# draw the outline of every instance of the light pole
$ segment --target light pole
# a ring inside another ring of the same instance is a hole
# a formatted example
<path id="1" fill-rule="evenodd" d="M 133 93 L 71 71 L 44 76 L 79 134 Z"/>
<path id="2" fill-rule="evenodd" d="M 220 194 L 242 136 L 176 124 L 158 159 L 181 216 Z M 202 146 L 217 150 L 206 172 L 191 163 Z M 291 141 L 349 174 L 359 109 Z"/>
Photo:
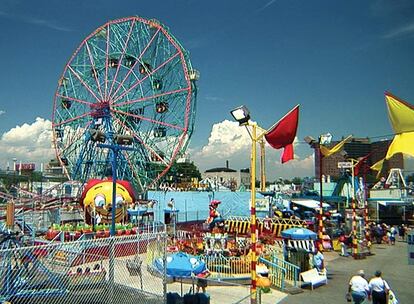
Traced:
<path id="1" fill-rule="evenodd" d="M 116 201 L 116 192 L 117 170 L 117 159 L 119 151 L 124 150 L 128 150 L 130 151 L 135 149 L 124 146 L 131 145 L 133 141 L 133 137 L 129 135 L 123 135 L 113 134 L 112 143 L 104 144 L 106 140 L 106 135 L 101 131 L 94 129 L 90 129 L 91 136 L 91 140 L 95 141 L 102 142 L 97 144 L 98 147 L 103 148 L 109 148 L 112 152 L 111 159 L 112 179 L 112 183 L 113 187 L 112 192 L 111 223 L 110 236 L 111 236 L 109 252 L 109 281 L 111 285 L 110 290 L 110 296 L 112 301 L 114 294 L 114 271 L 115 249 L 115 244 L 114 240 L 115 232 Z"/>
<path id="2" fill-rule="evenodd" d="M 102 144 L 104 143 L 97 144 L 98 147 L 103 148 L 109 148 L 112 152 L 111 162 L 112 176 L 112 187 L 113 185 L 112 193 L 112 197 L 111 220 L 111 224 L 110 235 L 115 237 L 115 227 L 116 205 L 116 194 L 117 172 L 117 160 L 119 151 L 133 151 L 134 149 L 130 147 L 125 147 L 128 145 L 132 145 L 133 137 L 129 135 L 114 135 L 113 139 L 114 143 L 110 144 Z"/>
<path id="3" fill-rule="evenodd" d="M 256 160 L 257 157 L 256 152 L 256 144 L 262 139 L 265 134 L 264 130 L 257 126 L 257 124 L 250 121 L 250 113 L 248 109 L 244 106 L 240 106 L 230 112 L 234 119 L 238 122 L 240 126 L 245 126 L 249 133 L 250 137 L 252 141 L 251 152 L 251 192 L 250 219 L 251 247 L 251 275 L 250 304 L 257 304 L 256 281 L 256 267 L 257 259 L 256 232 L 257 228 L 256 223 L 257 223 L 256 216 Z M 258 127 L 260 131 L 259 136 L 257 132 Z M 251 132 L 250 132 L 248 127 L 251 127 Z"/>

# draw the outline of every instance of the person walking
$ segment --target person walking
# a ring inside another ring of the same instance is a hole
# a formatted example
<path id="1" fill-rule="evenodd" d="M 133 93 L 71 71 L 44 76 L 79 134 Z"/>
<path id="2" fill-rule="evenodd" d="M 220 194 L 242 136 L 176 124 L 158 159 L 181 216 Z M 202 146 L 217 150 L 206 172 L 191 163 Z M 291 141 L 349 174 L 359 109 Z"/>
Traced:
<path id="1" fill-rule="evenodd" d="M 382 277 L 382 273 L 379 270 L 375 272 L 375 276 L 370 280 L 369 284 L 369 288 L 371 292 L 372 302 L 374 304 L 387 304 L 388 302 L 388 296 L 390 288 L 388 284 Z"/>
<path id="2" fill-rule="evenodd" d="M 359 270 L 357 274 L 352 277 L 349 282 L 348 289 L 348 293 L 347 297 L 351 296 L 353 303 L 358 304 L 362 303 L 367 297 L 369 293 L 369 286 L 367 281 L 365 278 L 365 274 L 363 270 Z"/>
<path id="3" fill-rule="evenodd" d="M 390 243 L 391 245 L 395 245 L 395 242 L 397 233 L 397 229 L 393 226 L 391 226 L 390 231 Z"/>

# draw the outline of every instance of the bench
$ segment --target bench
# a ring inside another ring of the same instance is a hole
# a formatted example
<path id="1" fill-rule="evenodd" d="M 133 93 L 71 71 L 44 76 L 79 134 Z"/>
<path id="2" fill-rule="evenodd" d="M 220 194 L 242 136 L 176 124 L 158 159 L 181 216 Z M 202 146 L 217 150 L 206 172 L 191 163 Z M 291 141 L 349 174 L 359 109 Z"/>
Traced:
<path id="1" fill-rule="evenodd" d="M 301 285 L 310 285 L 313 291 L 313 287 L 318 285 L 327 284 L 327 277 L 326 273 L 324 274 L 320 274 L 316 268 L 313 268 L 313 269 L 300 273 L 300 275 L 304 284 Z"/>

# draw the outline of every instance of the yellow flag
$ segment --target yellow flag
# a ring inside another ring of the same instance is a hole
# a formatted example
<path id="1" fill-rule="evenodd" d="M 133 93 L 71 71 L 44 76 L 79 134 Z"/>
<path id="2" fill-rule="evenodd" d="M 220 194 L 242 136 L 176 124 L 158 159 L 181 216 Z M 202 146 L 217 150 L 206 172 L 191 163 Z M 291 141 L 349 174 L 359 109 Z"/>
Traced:
<path id="1" fill-rule="evenodd" d="M 414 107 L 408 103 L 396 97 L 389 93 L 385 93 L 386 102 L 388 109 L 388 115 L 393 128 L 395 133 L 398 134 L 406 132 L 414 132 Z"/>
<path id="2" fill-rule="evenodd" d="M 322 145 L 320 147 L 321 152 L 325 158 L 336 153 L 340 151 L 343 147 L 346 142 L 351 138 L 352 138 L 352 135 L 349 135 L 349 136 L 337 144 L 332 148 L 330 149 Z"/>
<path id="3" fill-rule="evenodd" d="M 414 132 L 408 132 L 406 133 L 396 134 L 392 142 L 389 147 L 386 155 L 386 159 L 390 159 L 394 154 L 401 153 L 412 156 L 414 157 Z"/>
<path id="4" fill-rule="evenodd" d="M 382 159 L 380 160 L 370 167 L 373 170 L 378 171 L 377 175 L 377 179 L 378 178 L 382 170 L 384 162 L 385 159 Z"/>

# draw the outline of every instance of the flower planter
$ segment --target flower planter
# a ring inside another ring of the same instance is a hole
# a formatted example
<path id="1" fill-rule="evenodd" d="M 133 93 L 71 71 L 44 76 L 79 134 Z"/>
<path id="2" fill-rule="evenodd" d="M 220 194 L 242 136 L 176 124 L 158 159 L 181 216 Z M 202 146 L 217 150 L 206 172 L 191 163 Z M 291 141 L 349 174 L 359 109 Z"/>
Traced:
<path id="1" fill-rule="evenodd" d="M 49 229 L 46 234 L 46 236 L 45 236 L 47 240 L 51 240 L 55 238 L 60 232 L 60 231 L 52 229 Z"/>

